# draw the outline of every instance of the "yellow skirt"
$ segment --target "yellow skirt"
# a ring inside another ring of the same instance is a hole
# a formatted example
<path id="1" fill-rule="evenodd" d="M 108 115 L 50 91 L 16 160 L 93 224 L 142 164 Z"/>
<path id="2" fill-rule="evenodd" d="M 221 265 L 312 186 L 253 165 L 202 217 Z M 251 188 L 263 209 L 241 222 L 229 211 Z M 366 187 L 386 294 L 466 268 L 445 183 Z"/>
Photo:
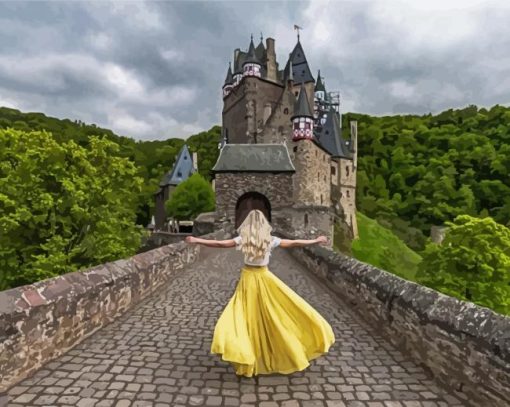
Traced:
<path id="1" fill-rule="evenodd" d="M 329 351 L 330 346 L 336 341 L 331 326 L 317 311 L 266 267 L 253 267 L 245 265 L 241 270 L 241 276 L 234 293 L 217 321 L 211 345 L 211 354 L 220 354 L 222 359 L 231 363 L 237 375 L 251 377 L 255 375 L 276 373 L 287 374 L 303 370 L 310 365 L 310 361 Z"/>

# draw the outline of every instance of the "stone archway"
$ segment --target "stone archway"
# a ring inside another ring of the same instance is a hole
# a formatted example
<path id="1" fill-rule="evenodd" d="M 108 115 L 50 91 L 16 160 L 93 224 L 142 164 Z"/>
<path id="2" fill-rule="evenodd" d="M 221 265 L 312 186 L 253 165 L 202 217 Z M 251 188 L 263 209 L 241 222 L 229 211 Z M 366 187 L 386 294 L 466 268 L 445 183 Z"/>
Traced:
<path id="1" fill-rule="evenodd" d="M 263 212 L 270 223 L 271 221 L 271 208 L 270 203 L 266 196 L 262 194 L 257 192 L 252 191 L 244 194 L 238 199 L 236 204 L 235 221 L 235 228 L 237 229 L 241 224 L 251 210 L 257 209 Z"/>

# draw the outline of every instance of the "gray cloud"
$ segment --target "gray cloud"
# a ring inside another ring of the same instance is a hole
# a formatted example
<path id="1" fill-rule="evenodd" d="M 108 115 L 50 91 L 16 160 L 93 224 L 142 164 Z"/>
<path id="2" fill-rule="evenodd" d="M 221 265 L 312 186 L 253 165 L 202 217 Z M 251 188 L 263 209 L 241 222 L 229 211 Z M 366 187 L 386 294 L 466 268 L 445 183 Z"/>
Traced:
<path id="1" fill-rule="evenodd" d="M 313 1 L 307 2 L 189 1 L 175 2 L 0 2 L 0 104 L 63 118 L 78 119 L 110 128 L 120 134 L 142 139 L 159 139 L 187 136 L 221 122 L 221 88 L 229 61 L 235 48 L 247 49 L 251 32 L 258 43 L 260 33 L 275 38 L 278 62 L 283 65 L 296 40 L 292 26 L 296 23 L 304 27 L 301 39 L 314 75 L 320 68 L 328 89 L 341 91 L 344 110 L 374 114 L 421 113 L 474 104 L 487 106 L 510 103 L 510 35 L 507 22 L 510 18 L 510 8 L 505 1 L 386 1 Z"/>

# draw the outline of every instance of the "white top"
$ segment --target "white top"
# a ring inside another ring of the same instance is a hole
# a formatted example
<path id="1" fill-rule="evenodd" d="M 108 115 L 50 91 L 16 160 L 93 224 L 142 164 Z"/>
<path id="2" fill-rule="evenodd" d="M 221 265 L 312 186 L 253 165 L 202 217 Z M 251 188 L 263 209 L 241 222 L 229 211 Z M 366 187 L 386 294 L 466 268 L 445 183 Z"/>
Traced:
<path id="1" fill-rule="evenodd" d="M 245 255 L 245 261 L 244 261 L 246 265 L 259 266 L 264 266 L 268 265 L 270 256 L 272 249 L 280 245 L 281 239 L 275 236 L 271 236 L 271 242 L 268 247 L 266 251 L 265 257 L 262 259 L 253 260 L 249 261 Z M 238 236 L 233 239 L 236 243 L 238 251 L 240 248 L 241 242 L 241 238 L 242 237 Z"/>

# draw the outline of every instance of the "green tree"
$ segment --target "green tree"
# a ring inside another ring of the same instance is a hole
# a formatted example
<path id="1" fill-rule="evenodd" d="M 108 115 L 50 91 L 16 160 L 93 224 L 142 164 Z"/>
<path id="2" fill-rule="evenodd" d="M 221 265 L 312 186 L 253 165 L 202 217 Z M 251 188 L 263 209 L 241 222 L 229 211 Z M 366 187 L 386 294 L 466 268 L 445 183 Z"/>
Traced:
<path id="1" fill-rule="evenodd" d="M 136 206 L 143 179 L 136 176 L 137 168 L 127 159 L 118 156 L 119 145 L 104 138 L 90 137 L 88 150 L 71 141 L 58 143 L 51 134 L 44 131 L 26 132 L 14 129 L 0 130 L 0 269 L 4 278 L 0 282 L 1 288 L 12 287 L 44 279 L 134 254 L 140 245 L 141 231 L 135 226 Z"/>
<path id="2" fill-rule="evenodd" d="M 492 218 L 488 217 L 481 219 L 465 215 L 456 216 L 454 221 L 445 223 L 450 227 L 441 245 L 437 245 L 433 243 L 428 244 L 417 274 L 417 279 L 420 283 L 452 296 L 486 306 L 503 314 L 510 314 L 510 229 L 495 222 Z"/>
<path id="3" fill-rule="evenodd" d="M 179 220 L 191 220 L 197 217 L 200 213 L 213 211 L 215 208 L 215 196 L 211 186 L 207 180 L 198 173 L 195 173 L 187 179 L 179 184 L 172 193 L 169 200 L 166 203 L 166 211 L 169 216 Z"/>

